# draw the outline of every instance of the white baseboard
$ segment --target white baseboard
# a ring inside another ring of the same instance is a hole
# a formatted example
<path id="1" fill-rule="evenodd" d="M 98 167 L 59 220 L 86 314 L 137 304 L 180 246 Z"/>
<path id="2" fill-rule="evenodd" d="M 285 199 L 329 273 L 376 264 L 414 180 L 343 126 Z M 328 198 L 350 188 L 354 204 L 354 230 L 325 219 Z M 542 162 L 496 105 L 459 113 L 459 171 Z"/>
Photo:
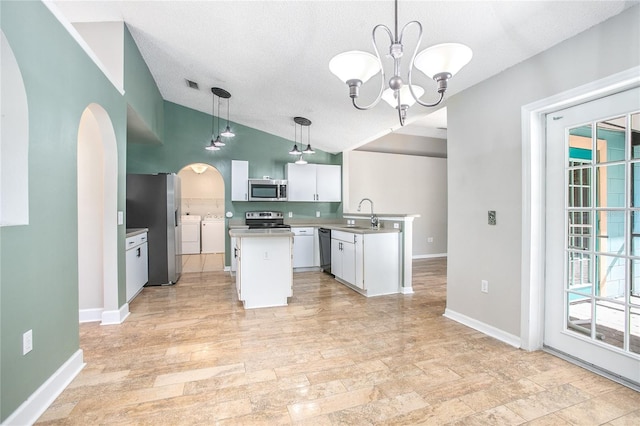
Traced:
<path id="1" fill-rule="evenodd" d="M 83 351 L 79 349 L 51 376 L 10 415 L 2 424 L 5 425 L 33 425 L 38 419 L 86 365 L 83 361 Z"/>
<path id="2" fill-rule="evenodd" d="M 414 292 L 412 287 L 402 287 L 401 285 L 400 289 L 400 293 L 403 294 L 413 294 Z"/>
<path id="3" fill-rule="evenodd" d="M 93 322 L 97 322 L 102 320 L 103 308 L 94 308 L 92 309 L 79 309 L 79 323 Z"/>
<path id="4" fill-rule="evenodd" d="M 120 324 L 125 321 L 125 319 L 129 316 L 130 312 L 129 311 L 129 306 L 126 302 L 119 310 L 109 311 L 102 311 L 102 321 L 101 325 L 113 325 Z"/>
<path id="5" fill-rule="evenodd" d="M 516 336 L 494 327 L 464 315 L 451 310 L 447 308 L 443 316 L 467 326 L 499 340 L 514 347 L 519 348 L 521 347 L 521 340 L 519 336 Z"/>
<path id="6" fill-rule="evenodd" d="M 421 259 L 434 258 L 447 257 L 447 253 L 438 253 L 436 254 L 428 254 L 416 255 L 412 256 L 412 259 Z"/>
<path id="7" fill-rule="evenodd" d="M 231 267 L 229 266 L 224 266 L 224 267 L 223 271 L 226 272 L 230 271 L 231 269 Z"/>

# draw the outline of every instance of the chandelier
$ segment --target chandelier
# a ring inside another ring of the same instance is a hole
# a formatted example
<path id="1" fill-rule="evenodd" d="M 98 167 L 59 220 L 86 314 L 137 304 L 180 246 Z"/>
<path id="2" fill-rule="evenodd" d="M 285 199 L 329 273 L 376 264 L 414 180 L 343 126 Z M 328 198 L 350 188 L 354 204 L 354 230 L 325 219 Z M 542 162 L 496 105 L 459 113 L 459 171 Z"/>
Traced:
<path id="1" fill-rule="evenodd" d="M 294 117 L 294 146 L 290 152 L 289 150 L 289 154 L 299 156 L 295 163 L 298 164 L 307 164 L 307 161 L 303 159 L 303 154 L 314 154 L 315 152 L 310 144 L 310 129 L 311 121 L 306 118 L 302 117 Z M 302 151 L 299 150 L 297 146 L 297 128 L 300 124 L 300 133 L 301 137 L 300 142 L 302 148 L 303 144 L 303 127 L 307 127 L 307 147 Z"/>
<path id="2" fill-rule="evenodd" d="M 330 71 L 348 85 L 353 106 L 360 110 L 367 110 L 377 105 L 381 98 L 397 110 L 400 123 L 403 127 L 408 109 L 416 102 L 425 107 L 434 107 L 442 102 L 449 80 L 472 59 L 472 50 L 465 45 L 457 43 L 447 43 L 435 45 L 417 53 L 419 49 L 423 32 L 422 25 L 417 21 L 408 22 L 398 34 L 398 1 L 395 0 L 395 24 L 393 33 L 386 25 L 379 24 L 374 27 L 372 33 L 372 40 L 375 56 L 370 53 L 361 51 L 350 51 L 339 54 L 332 58 L 329 64 Z M 439 98 L 433 103 L 425 103 L 419 99 L 424 93 L 424 89 L 412 83 L 412 72 L 414 67 L 436 82 Z M 385 74 L 376 40 L 376 32 L 380 30 L 386 31 L 390 40 L 389 55 L 393 61 L 393 76 L 388 80 L 388 84 L 385 90 Z M 411 26 L 416 26 L 419 31 L 417 44 L 410 61 L 408 71 L 403 75 L 401 71 L 401 60 L 404 48 L 402 43 L 405 30 Z M 358 105 L 356 101 L 359 95 L 360 88 L 368 79 L 381 72 L 380 89 L 377 97 L 371 104 L 364 106 Z"/>
<path id="3" fill-rule="evenodd" d="M 210 144 L 205 147 L 206 150 L 215 151 L 220 150 L 220 147 L 225 146 L 225 142 L 222 141 L 221 136 L 227 138 L 236 136 L 231 130 L 229 123 L 229 98 L 231 97 L 230 93 L 223 89 L 214 87 L 210 89 L 213 95 L 212 108 L 212 129 L 211 131 L 212 135 Z M 220 99 L 227 99 L 227 124 L 225 130 L 221 133 L 219 133 Z M 215 112 L 216 96 L 218 99 L 218 113 Z M 217 120 L 217 127 L 214 126 Z"/>

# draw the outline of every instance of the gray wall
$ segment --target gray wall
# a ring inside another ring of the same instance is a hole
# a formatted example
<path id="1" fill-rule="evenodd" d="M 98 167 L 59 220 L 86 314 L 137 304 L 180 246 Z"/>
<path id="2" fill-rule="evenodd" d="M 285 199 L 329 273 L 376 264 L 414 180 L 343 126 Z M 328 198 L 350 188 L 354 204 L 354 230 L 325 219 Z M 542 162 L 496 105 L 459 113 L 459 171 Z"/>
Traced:
<path id="1" fill-rule="evenodd" d="M 447 309 L 516 336 L 520 335 L 522 213 L 521 148 L 521 106 L 636 66 L 640 65 L 640 5 L 635 7 L 485 81 L 450 98 L 448 102 L 448 172 L 449 194 Z M 487 225 L 487 210 L 497 210 L 497 226 Z M 483 278 L 489 280 L 489 294 L 480 293 L 480 282 Z"/>
<path id="2" fill-rule="evenodd" d="M 442 158 L 446 158 L 447 154 L 447 146 L 446 139 L 412 135 L 390 133 L 376 140 L 356 149 L 356 151 L 381 152 L 384 153 L 401 153 L 411 155 L 417 155 Z"/>
<path id="3" fill-rule="evenodd" d="M 376 213 L 420 214 L 414 221 L 413 244 L 413 257 L 447 254 L 447 160 L 443 158 L 434 158 L 419 156 L 370 152 L 352 151 L 344 154 L 343 163 L 346 172 L 344 192 L 349 195 L 344 198 L 344 211 L 356 212 L 359 201 L 366 196 L 373 200 Z M 365 203 L 363 212 L 369 212 L 369 204 Z M 428 237 L 433 237 L 433 242 L 427 243 Z"/>

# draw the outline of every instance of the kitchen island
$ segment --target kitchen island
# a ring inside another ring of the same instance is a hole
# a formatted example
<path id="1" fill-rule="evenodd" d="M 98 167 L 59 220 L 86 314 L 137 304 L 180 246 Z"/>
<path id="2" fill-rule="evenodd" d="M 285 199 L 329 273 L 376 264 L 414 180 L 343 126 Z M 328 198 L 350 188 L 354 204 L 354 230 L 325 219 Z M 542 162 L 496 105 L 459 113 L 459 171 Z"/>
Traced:
<path id="1" fill-rule="evenodd" d="M 232 247 L 233 253 L 237 261 L 236 272 L 236 287 L 239 301 L 242 301 L 245 309 L 259 308 L 279 306 L 286 306 L 288 297 L 292 296 L 293 275 L 292 260 L 292 241 L 293 233 L 288 229 L 230 229 L 229 234 L 235 241 L 235 247 Z"/>

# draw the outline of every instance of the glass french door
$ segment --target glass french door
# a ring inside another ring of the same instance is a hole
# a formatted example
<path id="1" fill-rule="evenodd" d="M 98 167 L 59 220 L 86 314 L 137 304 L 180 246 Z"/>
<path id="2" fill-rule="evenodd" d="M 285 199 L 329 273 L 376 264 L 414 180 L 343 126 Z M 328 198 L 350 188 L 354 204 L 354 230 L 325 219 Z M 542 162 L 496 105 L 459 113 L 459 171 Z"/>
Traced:
<path id="1" fill-rule="evenodd" d="M 547 115 L 546 162 L 546 196 L 545 345 L 640 386 L 640 88 L 635 88 Z"/>

